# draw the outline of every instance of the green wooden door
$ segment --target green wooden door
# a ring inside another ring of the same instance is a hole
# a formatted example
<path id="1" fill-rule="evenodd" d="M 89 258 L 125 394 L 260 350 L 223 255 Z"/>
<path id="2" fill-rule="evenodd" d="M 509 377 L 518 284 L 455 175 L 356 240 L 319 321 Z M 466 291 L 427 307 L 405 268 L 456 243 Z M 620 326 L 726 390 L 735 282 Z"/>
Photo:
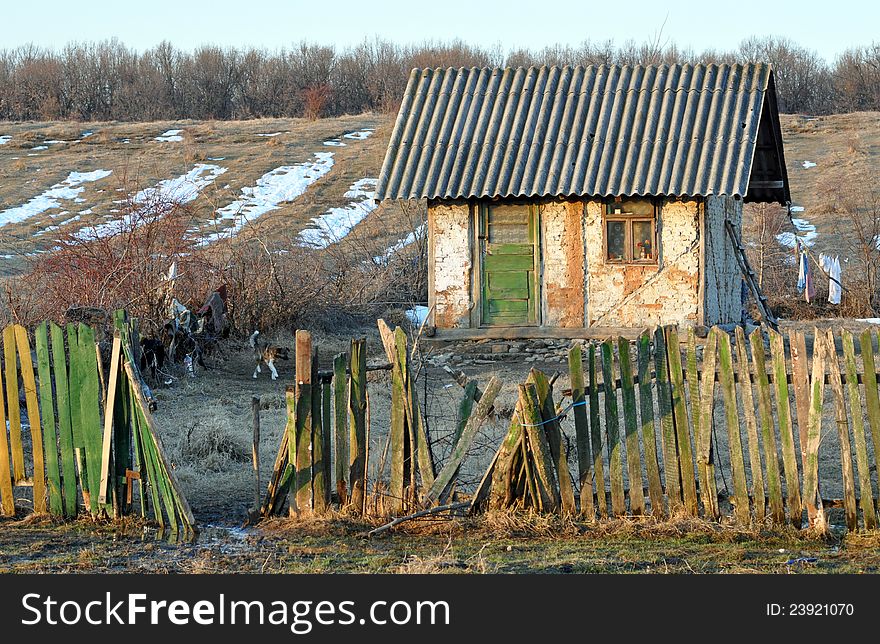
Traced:
<path id="1" fill-rule="evenodd" d="M 482 277 L 482 294 L 481 321 L 484 326 L 520 326 L 537 324 L 536 252 L 537 240 L 537 228 L 534 208 L 525 204 L 498 204 L 484 206 L 481 210 L 480 238 Z"/>

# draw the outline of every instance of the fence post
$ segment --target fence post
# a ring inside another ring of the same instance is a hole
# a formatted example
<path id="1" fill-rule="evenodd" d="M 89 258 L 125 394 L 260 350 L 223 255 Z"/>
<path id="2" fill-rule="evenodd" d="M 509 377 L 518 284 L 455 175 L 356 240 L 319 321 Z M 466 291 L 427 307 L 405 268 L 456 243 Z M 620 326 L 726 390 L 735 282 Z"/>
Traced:
<path id="1" fill-rule="evenodd" d="M 698 516 L 699 512 L 696 488 L 696 481 L 688 418 L 685 389 L 683 377 L 678 329 L 676 326 L 667 326 L 665 330 L 666 334 L 666 344 L 669 375 L 672 392 L 672 404 L 677 444 L 683 498 L 687 512 L 692 516 Z"/>
<path id="2" fill-rule="evenodd" d="M 674 515 L 682 508 L 681 483 L 675 432 L 675 422 L 673 418 L 672 399 L 667 361 L 666 341 L 663 328 L 658 326 L 655 330 L 654 335 L 655 368 L 657 384 L 658 407 L 660 415 L 661 439 L 664 464 L 665 482 L 670 515 Z"/>
<path id="3" fill-rule="evenodd" d="M 761 418 L 762 433 L 771 515 L 774 521 L 780 525 L 785 522 L 785 516 L 782 498 L 777 446 L 774 430 L 769 383 L 766 368 L 766 361 L 763 337 L 761 329 L 755 329 L 749 337 L 752 350 L 752 357 L 758 392 L 758 406 Z"/>
<path id="4" fill-rule="evenodd" d="M 763 522 L 766 515 L 765 487 L 760 452 L 760 445 L 758 435 L 751 375 L 747 350 L 747 341 L 742 327 L 737 326 L 735 330 L 738 372 L 741 384 L 740 388 L 743 404 L 743 411 L 745 418 L 747 433 L 752 485 L 756 522 Z M 806 429 L 806 419 L 803 427 Z"/>
<path id="5" fill-rule="evenodd" d="M 580 509 L 582 515 L 592 520 L 595 514 L 590 462 L 591 458 L 590 441 L 584 382 L 582 350 L 580 344 L 574 343 L 569 350 L 569 364 L 572 402 L 574 406 L 574 416 L 578 462 Z"/>
<path id="6" fill-rule="evenodd" d="M 346 476 L 349 462 L 347 412 L 347 404 L 346 400 L 348 379 L 347 374 L 348 357 L 346 353 L 341 353 L 334 358 L 334 366 L 333 384 L 334 392 L 335 432 L 335 469 L 337 494 L 340 507 L 344 507 L 347 502 L 347 495 Z"/>
<path id="7" fill-rule="evenodd" d="M 313 416 L 312 415 L 312 344 L 310 332 L 302 330 L 297 330 L 295 339 L 296 345 L 295 427 L 296 470 L 294 487 L 297 511 L 299 515 L 312 511 L 312 462 L 311 445 Z"/>
<path id="8" fill-rule="evenodd" d="M 768 329 L 770 340 L 776 395 L 778 422 L 786 483 L 786 488 L 790 520 L 796 528 L 802 524 L 802 505 L 800 495 L 800 484 L 798 468 L 798 460 L 795 447 L 791 414 L 785 357 L 784 340 L 782 335 L 772 329 Z"/>
<path id="9" fill-rule="evenodd" d="M 699 425 L 696 433 L 697 453 L 697 460 L 701 485 L 701 494 L 705 515 L 715 520 L 721 518 L 718 504 L 712 443 L 712 429 L 714 422 L 714 399 L 717 341 L 719 332 L 714 327 L 709 335 L 704 349 L 703 360 L 702 381 L 697 389 L 697 397 Z M 694 362 L 691 378 L 696 379 L 696 366 Z"/>
<path id="10" fill-rule="evenodd" d="M 732 361 L 732 355 L 729 336 L 725 331 L 715 330 L 718 340 L 718 348 L 719 374 L 726 416 L 727 433 L 734 490 L 734 510 L 737 521 L 746 526 L 750 523 L 750 506 L 741 439 Z"/>
<path id="11" fill-rule="evenodd" d="M 847 527 L 851 531 L 855 531 L 857 527 L 857 515 L 851 445 L 849 437 L 849 430 L 840 369 L 832 330 L 828 329 L 825 334 L 829 371 L 829 376 L 835 407 L 835 415 L 840 447 L 842 476 L 844 491 L 844 504 Z"/>
<path id="12" fill-rule="evenodd" d="M 662 484 L 660 475 L 654 418 L 653 399 L 653 386 L 650 371 L 650 334 L 646 332 L 639 337 L 638 356 L 639 400 L 640 406 L 641 428 L 651 504 L 652 516 L 661 517 L 665 514 Z"/>
<path id="13" fill-rule="evenodd" d="M 367 448 L 366 442 L 367 438 L 366 415 L 367 408 L 366 391 L 366 339 L 362 338 L 351 342 L 351 375 L 349 391 L 350 436 L 349 477 L 351 488 L 350 504 L 358 514 L 363 513 L 366 492 L 365 487 Z"/>
<path id="14" fill-rule="evenodd" d="M 327 492 L 329 488 L 329 484 L 326 478 L 327 465 L 324 460 L 330 456 L 324 449 L 325 441 L 323 427 L 323 410 L 322 387 L 318 372 L 319 361 L 318 360 L 317 351 L 313 349 L 312 358 L 311 420 L 312 485 L 313 510 L 318 513 L 323 513 L 327 506 Z"/>

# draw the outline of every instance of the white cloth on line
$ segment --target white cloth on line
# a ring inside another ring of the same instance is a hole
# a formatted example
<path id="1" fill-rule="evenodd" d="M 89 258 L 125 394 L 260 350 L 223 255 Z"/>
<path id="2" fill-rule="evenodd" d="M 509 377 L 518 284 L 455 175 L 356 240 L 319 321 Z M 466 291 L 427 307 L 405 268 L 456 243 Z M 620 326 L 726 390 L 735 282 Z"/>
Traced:
<path id="1" fill-rule="evenodd" d="M 839 257 L 835 256 L 833 259 L 829 258 L 829 266 L 828 273 L 831 279 L 829 281 L 829 295 L 828 300 L 830 304 L 839 305 L 841 301 L 842 290 L 841 285 L 841 270 Z"/>

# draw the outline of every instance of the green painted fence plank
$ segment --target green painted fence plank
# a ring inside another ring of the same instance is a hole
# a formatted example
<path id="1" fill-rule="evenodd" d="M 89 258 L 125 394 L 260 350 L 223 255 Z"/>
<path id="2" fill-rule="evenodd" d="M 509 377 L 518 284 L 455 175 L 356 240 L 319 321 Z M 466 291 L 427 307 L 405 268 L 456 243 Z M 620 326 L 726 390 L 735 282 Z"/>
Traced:
<path id="1" fill-rule="evenodd" d="M 48 329 L 48 324 L 44 321 L 35 329 L 35 347 L 39 380 L 40 408 L 44 438 L 43 444 L 45 452 L 49 502 L 49 511 L 54 516 L 63 516 L 64 512 L 61 484 L 61 473 L 58 454 L 58 444 L 54 406 L 50 361 L 50 353 Z"/>
<path id="2" fill-rule="evenodd" d="M 721 385 L 726 417 L 727 432 L 734 491 L 732 500 L 736 519 L 740 524 L 746 526 L 750 524 L 750 509 L 747 483 L 739 423 L 739 417 L 734 380 L 734 373 L 729 334 L 714 327 L 713 332 L 717 335 L 719 371 L 719 380 Z"/>
<path id="3" fill-rule="evenodd" d="M 597 499 L 597 504 L 600 518 L 608 517 L 604 470 L 602 434 L 600 420 L 598 384 L 595 345 L 590 344 L 588 351 L 589 403 L 589 413 L 592 453 L 592 460 L 594 477 L 594 488 Z"/>
<path id="4" fill-rule="evenodd" d="M 618 359 L 621 381 L 627 465 L 630 495 L 630 512 L 634 515 L 645 515 L 645 502 L 641 472 L 642 472 L 639 443 L 639 425 L 637 411 L 635 390 L 629 340 L 619 336 L 618 341 Z"/>
<path id="5" fill-rule="evenodd" d="M 351 485 L 350 496 L 350 506 L 359 514 L 363 512 L 366 491 L 367 453 L 367 439 L 366 410 L 367 406 L 366 391 L 366 339 L 352 340 L 350 351 L 351 361 L 350 365 L 351 375 L 348 406 L 350 421 L 350 440 L 349 480 Z"/>
<path id="6" fill-rule="evenodd" d="M 15 499 L 12 481 L 12 469 L 10 461 L 9 440 L 7 432 L 7 420 L 3 381 L 3 372 L 0 368 L 0 516 L 15 516 Z"/>
<path id="7" fill-rule="evenodd" d="M 615 381 L 613 369 L 613 346 L 610 340 L 606 340 L 601 346 L 604 399 L 606 441 L 608 446 L 612 512 L 613 516 L 622 516 L 626 514 L 622 461 L 622 446 L 620 438 L 619 417 Z"/>
<path id="8" fill-rule="evenodd" d="M 675 424 L 683 498 L 686 511 L 692 516 L 698 516 L 699 510 L 696 486 L 696 479 L 686 400 L 686 392 L 682 372 L 681 356 L 678 329 L 674 326 L 665 327 L 667 346 L 667 356 L 672 399 L 673 417 Z"/>
<path id="9" fill-rule="evenodd" d="M 638 352 L 638 371 L 641 430 L 648 481 L 649 495 L 653 517 L 661 517 L 665 514 L 663 491 L 658 458 L 654 417 L 653 394 L 653 388 L 650 370 L 651 346 L 651 337 L 646 331 L 639 337 Z"/>
<path id="10" fill-rule="evenodd" d="M 573 343 L 569 351 L 569 367 L 576 440 L 576 447 L 578 459 L 578 488 L 580 499 L 580 510 L 582 515 L 591 519 L 595 518 L 595 509 L 593 499 L 593 489 L 591 477 L 591 458 L 590 436 L 585 389 L 582 349 L 580 343 Z"/>
<path id="11" fill-rule="evenodd" d="M 841 329 L 841 336 L 846 363 L 847 386 L 849 395 L 850 410 L 853 422 L 853 430 L 859 481 L 860 504 L 862 509 L 865 529 L 870 530 L 877 529 L 877 518 L 874 505 L 870 466 L 867 450 L 867 444 L 858 379 L 854 345 L 852 334 L 845 329 Z"/>
<path id="12" fill-rule="evenodd" d="M 670 515 L 674 515 L 682 509 L 681 482 L 676 442 L 675 425 L 672 407 L 672 397 L 667 360 L 666 340 L 663 327 L 656 327 L 654 336 L 655 367 L 657 386 L 658 409 L 660 416 L 661 439 L 664 464 L 665 486 Z"/>
<path id="13" fill-rule="evenodd" d="M 872 332 L 866 328 L 859 337 L 859 347 L 863 368 L 863 378 L 867 415 L 870 428 L 875 464 L 880 458 L 880 396 L 878 396 L 878 389 L 876 376 Z"/>
<path id="14" fill-rule="evenodd" d="M 347 378 L 348 358 L 348 353 L 340 353 L 334 359 L 334 373 L 333 377 L 335 428 L 335 466 L 336 488 L 340 507 L 344 507 L 347 502 L 347 475 L 349 460 L 347 414 L 348 376 Z"/>
<path id="15" fill-rule="evenodd" d="M 82 436 L 84 441 L 88 489 L 90 495 L 89 504 L 91 513 L 96 516 L 100 508 L 98 501 L 101 467 L 102 437 L 102 423 L 99 404 L 100 398 L 100 388 L 94 332 L 90 326 L 81 323 L 77 329 L 78 350 L 79 405 Z"/>
<path id="16" fill-rule="evenodd" d="M 769 383 L 766 366 L 766 357 L 763 336 L 761 329 L 756 329 L 749 337 L 752 350 L 752 358 L 758 394 L 758 406 L 761 423 L 762 440 L 764 451 L 771 517 L 779 526 L 785 522 L 785 515 L 781 487 L 781 481 L 777 445 L 774 427 Z"/>
<path id="17" fill-rule="evenodd" d="M 69 518 L 75 516 L 77 512 L 77 482 L 71 409 L 71 401 L 69 389 L 67 355 L 65 348 L 64 334 L 62 328 L 52 322 L 49 327 L 49 333 L 51 338 L 52 358 L 52 364 L 55 380 L 55 395 L 57 403 L 58 417 L 58 439 L 61 462 L 62 484 L 64 511 L 65 516 Z"/>

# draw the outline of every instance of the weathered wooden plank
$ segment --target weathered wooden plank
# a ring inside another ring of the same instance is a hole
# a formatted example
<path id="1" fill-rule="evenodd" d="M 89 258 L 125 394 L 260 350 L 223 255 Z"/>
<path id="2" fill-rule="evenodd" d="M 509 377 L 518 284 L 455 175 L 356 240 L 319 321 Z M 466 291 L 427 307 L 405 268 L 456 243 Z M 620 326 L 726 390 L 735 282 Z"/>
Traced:
<path id="1" fill-rule="evenodd" d="M 828 329 L 825 333 L 827 363 L 829 368 L 830 384 L 834 402 L 836 423 L 837 427 L 840 447 L 842 477 L 844 492 L 844 507 L 847 526 L 850 531 L 855 531 L 857 527 L 857 513 L 852 455 L 846 406 L 840 374 L 840 369 L 832 330 Z"/>
<path id="2" fill-rule="evenodd" d="M 296 330 L 296 381 L 295 388 L 296 468 L 294 486 L 297 515 L 302 516 L 311 512 L 314 508 L 312 500 L 312 433 L 313 429 L 312 388 L 312 367 L 313 347 L 310 332 L 303 330 Z"/>
<path id="3" fill-rule="evenodd" d="M 789 344 L 792 366 L 792 386 L 795 396 L 795 403 L 802 470 L 805 465 L 806 448 L 809 418 L 810 401 L 809 368 L 808 362 L 809 358 L 806 348 L 804 332 L 792 329 L 789 333 Z"/>
<path id="4" fill-rule="evenodd" d="M 48 325 L 44 321 L 35 329 L 35 351 L 37 359 L 37 370 L 39 381 L 39 393 L 41 425 L 43 432 L 43 444 L 45 456 L 47 490 L 49 502 L 49 512 L 54 516 L 63 516 L 63 500 L 61 488 L 61 478 L 58 454 L 58 446 L 49 355 Z"/>
<path id="5" fill-rule="evenodd" d="M 58 433 L 61 462 L 64 513 L 66 517 L 75 517 L 77 510 L 77 484 L 75 464 L 74 441 L 72 422 L 71 399 L 69 389 L 68 370 L 63 329 L 53 322 L 48 329 L 51 337 L 53 367 L 58 415 Z"/>
<path id="6" fill-rule="evenodd" d="M 624 417 L 624 427 L 626 446 L 627 469 L 629 482 L 630 512 L 634 515 L 645 515 L 645 502 L 641 472 L 641 464 L 639 444 L 639 428 L 636 403 L 635 389 L 629 341 L 622 337 L 618 337 L 618 359 L 622 388 L 622 398 Z"/>
<path id="7" fill-rule="evenodd" d="M 750 468 L 756 521 L 760 523 L 764 520 L 766 512 L 764 479 L 760 451 L 760 447 L 752 386 L 751 372 L 747 348 L 747 341 L 742 327 L 737 326 L 735 330 L 736 335 L 737 361 L 741 396 L 747 433 Z"/>
<path id="8" fill-rule="evenodd" d="M 0 516 L 15 516 L 14 494 L 12 480 L 12 470 L 9 458 L 9 441 L 7 431 L 7 420 L 3 381 L 3 373 L 0 369 Z"/>
<path id="9" fill-rule="evenodd" d="M 454 435 L 453 448 L 457 445 L 461 437 L 473 411 L 473 407 L 479 396 L 477 383 L 474 379 L 466 383 L 464 387 L 464 398 L 460 401 L 457 413 L 456 424 Z M 447 486 L 438 499 L 438 503 L 444 504 L 450 500 L 448 495 L 454 492 L 454 486 Z M 453 475 L 453 479 L 458 476 L 458 469 Z"/>
<path id="10" fill-rule="evenodd" d="M 852 334 L 843 327 L 840 332 L 846 362 L 847 384 L 853 427 L 853 431 L 859 482 L 860 504 L 862 508 L 864 525 L 866 530 L 874 530 L 877 526 L 877 518 L 874 505 L 871 477 L 860 392 L 857 377 L 857 369 L 854 344 Z"/>
<path id="11" fill-rule="evenodd" d="M 166 523 L 161 496 L 162 487 L 159 481 L 159 477 L 154 455 L 147 435 L 146 422 L 141 413 L 134 394 L 136 386 L 132 385 L 130 398 L 132 407 L 133 429 L 137 435 L 141 465 L 141 479 L 146 475 L 146 484 L 150 498 L 150 502 L 155 520 L 159 523 L 160 529 L 164 529 Z"/>
<path id="12" fill-rule="evenodd" d="M 111 353 L 111 358 L 107 397 L 105 405 L 99 489 L 99 503 L 106 503 L 113 498 L 109 494 L 114 488 L 110 485 L 113 474 L 112 469 L 111 455 L 113 436 L 113 426 L 114 412 L 121 359 L 121 337 L 118 330 L 114 335 Z"/>
<path id="13" fill-rule="evenodd" d="M 786 494 L 788 503 L 789 519 L 798 528 L 802 522 L 802 505 L 800 495 L 800 485 L 797 456 L 792 425 L 791 412 L 783 336 L 772 329 L 768 329 L 773 367 L 777 415 L 786 484 Z"/>
<path id="14" fill-rule="evenodd" d="M 696 348 L 696 334 L 693 327 L 687 327 L 687 341 L 685 369 L 686 373 L 685 377 L 689 395 L 691 424 L 693 428 L 693 436 L 697 475 L 702 488 L 706 472 L 700 471 L 709 466 L 707 461 L 705 465 L 701 465 L 700 460 L 701 421 L 700 412 L 700 381 L 697 363 Z M 705 487 L 700 492 L 700 497 L 704 493 Z"/>
<path id="15" fill-rule="evenodd" d="M 699 511 L 696 487 L 696 480 L 686 401 L 685 387 L 682 374 L 682 369 L 679 336 L 677 326 L 667 326 L 665 330 L 667 343 L 667 356 L 672 397 L 673 417 L 675 424 L 683 498 L 686 511 L 692 516 L 698 516 Z"/>
<path id="16" fill-rule="evenodd" d="M 517 456 L 520 452 L 523 439 L 522 414 L 522 401 L 521 396 L 517 400 L 509 429 L 499 448 L 493 471 L 489 497 L 489 508 L 494 509 L 502 509 L 507 507 L 513 502 L 512 483 L 515 473 Z"/>
<path id="17" fill-rule="evenodd" d="M 703 355 L 703 373 L 695 398 L 698 408 L 696 414 L 699 430 L 696 434 L 696 454 L 700 479 L 701 497 L 705 516 L 718 521 L 720 514 L 715 477 L 714 458 L 712 446 L 712 429 L 714 421 L 714 390 L 717 340 L 719 332 L 713 328 L 707 339 Z M 696 358 L 694 349 L 693 362 L 695 368 L 691 368 L 692 361 L 689 348 L 689 377 L 696 381 L 697 377 L 695 366 Z"/>
<path id="18" fill-rule="evenodd" d="M 580 343 L 574 343 L 569 350 L 569 367 L 577 452 L 578 460 L 578 489 L 580 501 L 580 511 L 583 516 L 593 519 L 595 515 L 595 509 L 593 499 L 593 489 L 591 477 L 591 459 L 590 434 L 586 404 L 582 349 Z"/>
<path id="19" fill-rule="evenodd" d="M 95 348 L 94 330 L 87 325 L 80 323 L 77 332 L 79 367 L 78 376 L 80 381 L 79 394 L 79 403 L 81 428 L 85 447 L 85 458 L 88 487 L 90 496 L 89 501 L 91 513 L 96 516 L 100 508 L 98 502 L 100 479 L 102 439 L 102 425 L 99 405 L 101 384 L 99 381 L 97 359 Z"/>
<path id="20" fill-rule="evenodd" d="M 13 480 L 16 485 L 27 481 L 21 432 L 21 421 L 19 396 L 18 363 L 16 355 L 15 325 L 9 325 L 3 331 L 6 390 L 7 414 L 10 447 L 11 451 Z"/>
<path id="21" fill-rule="evenodd" d="M 810 406 L 807 445 L 803 487 L 803 501 L 806 507 L 810 527 L 822 533 L 826 532 L 828 527 L 819 486 L 818 454 L 821 441 L 822 412 L 824 395 L 824 382 L 825 368 L 824 363 L 826 351 L 824 337 L 814 326 L 814 345 L 812 367 Z"/>
<path id="22" fill-rule="evenodd" d="M 604 465 L 602 446 L 602 437 L 599 408 L 599 398 L 597 377 L 595 345 L 590 344 L 588 352 L 589 402 L 589 415 L 591 439 L 591 451 L 594 476 L 594 486 L 600 518 L 608 517 L 605 487 Z"/>
<path id="23" fill-rule="evenodd" d="M 553 400 L 551 384 L 544 373 L 534 368 L 530 372 L 528 380 L 534 384 L 538 398 L 539 408 L 543 423 L 542 428 L 547 438 L 559 488 L 559 492 L 562 510 L 566 514 L 573 515 L 577 512 L 573 486 L 564 447 L 562 443 L 562 433 Z"/>
<path id="24" fill-rule="evenodd" d="M 780 474 L 776 439 L 774 429 L 770 389 L 766 367 L 766 358 L 763 337 L 761 329 L 756 329 L 749 337 L 752 350 L 752 357 L 758 393 L 758 407 L 761 420 L 762 439 L 764 450 L 771 516 L 774 521 L 781 525 L 786 521 L 782 496 Z"/>
<path id="25" fill-rule="evenodd" d="M 395 366 L 392 370 L 391 376 L 391 393 L 390 432 L 389 436 L 391 455 L 390 490 L 390 497 L 387 501 L 388 510 L 393 514 L 399 513 L 403 510 L 405 488 L 407 484 L 407 467 L 410 463 L 406 413 L 406 398 L 407 394 L 402 371 L 398 364 L 399 353 L 396 349 L 393 357 Z"/>
<path id="26" fill-rule="evenodd" d="M 487 416 L 501 387 L 501 381 L 494 375 L 490 380 L 482 397 L 475 410 L 470 414 L 460 438 L 457 442 L 448 460 L 435 479 L 434 483 L 423 497 L 423 503 L 433 503 L 439 499 L 451 484 L 470 446 Z"/>
<path id="27" fill-rule="evenodd" d="M 367 410 L 366 387 L 366 339 L 352 340 L 350 352 L 351 360 L 350 368 L 351 374 L 349 393 L 350 459 L 349 457 L 350 506 L 354 508 L 357 513 L 363 512 L 366 489 L 367 447 L 367 431 L 366 414 Z"/>
<path id="28" fill-rule="evenodd" d="M 317 376 L 318 356 L 315 350 L 312 357 L 311 417 L 312 487 L 312 498 L 313 510 L 317 513 L 324 513 L 327 508 L 327 494 L 329 490 L 329 483 L 326 478 L 326 469 L 324 445 L 322 406 L 322 390 L 321 383 Z"/>
<path id="29" fill-rule="evenodd" d="M 658 459 L 654 420 L 653 397 L 653 389 L 650 374 L 650 335 L 646 332 L 638 339 L 638 371 L 641 429 L 648 480 L 649 497 L 653 516 L 660 517 L 664 515 L 664 499 Z"/>
<path id="30" fill-rule="evenodd" d="M 734 381 L 734 373 L 730 340 L 728 334 L 716 328 L 712 331 L 717 337 L 719 370 L 719 374 L 726 415 L 726 422 L 728 434 L 728 441 L 734 489 L 733 502 L 736 519 L 743 525 L 748 525 L 750 521 L 750 512 L 748 491 L 739 424 L 739 418 Z"/>
<path id="31" fill-rule="evenodd" d="M 669 515 L 673 515 L 682 509 L 681 483 L 676 444 L 675 423 L 673 417 L 671 388 L 669 381 L 665 335 L 662 327 L 656 327 L 654 335 L 655 366 L 658 398 L 658 408 L 660 415 L 661 437 L 664 464 L 665 486 L 669 507 Z"/>
<path id="32" fill-rule="evenodd" d="M 614 379 L 613 370 L 613 345 L 609 339 L 601 344 L 603 383 L 605 384 L 604 399 L 606 440 L 609 454 L 609 474 L 610 478 L 612 514 L 616 516 L 622 516 L 626 514 L 622 461 L 622 447 L 620 438 L 619 419 L 616 389 L 613 388 Z"/>
<path id="33" fill-rule="evenodd" d="M 524 402 L 522 410 L 523 414 L 523 423 L 528 444 L 528 448 L 533 458 L 530 463 L 534 468 L 535 479 L 541 501 L 541 509 L 546 512 L 555 512 L 560 506 L 560 499 L 550 447 L 543 426 L 538 395 L 532 383 L 519 385 L 520 394 Z"/>
<path id="34" fill-rule="evenodd" d="M 348 382 L 348 353 L 340 353 L 334 358 L 333 375 L 335 427 L 335 468 L 336 488 L 340 507 L 344 507 L 347 502 L 347 473 L 349 461 L 348 443 L 347 408 Z"/>
<path id="35" fill-rule="evenodd" d="M 324 500 L 325 506 L 329 508 L 331 501 L 332 479 L 332 461 L 331 457 L 332 451 L 333 423 L 332 398 L 332 387 L 329 381 L 319 381 L 322 391 L 321 417 L 322 421 L 322 454 L 323 472 L 325 484 L 324 493 Z"/>
<path id="36" fill-rule="evenodd" d="M 875 464 L 880 458 L 880 398 L 878 394 L 877 380 L 876 376 L 872 332 L 866 328 L 859 338 L 859 345 L 863 368 L 863 380 L 867 413 L 871 434 Z"/>

